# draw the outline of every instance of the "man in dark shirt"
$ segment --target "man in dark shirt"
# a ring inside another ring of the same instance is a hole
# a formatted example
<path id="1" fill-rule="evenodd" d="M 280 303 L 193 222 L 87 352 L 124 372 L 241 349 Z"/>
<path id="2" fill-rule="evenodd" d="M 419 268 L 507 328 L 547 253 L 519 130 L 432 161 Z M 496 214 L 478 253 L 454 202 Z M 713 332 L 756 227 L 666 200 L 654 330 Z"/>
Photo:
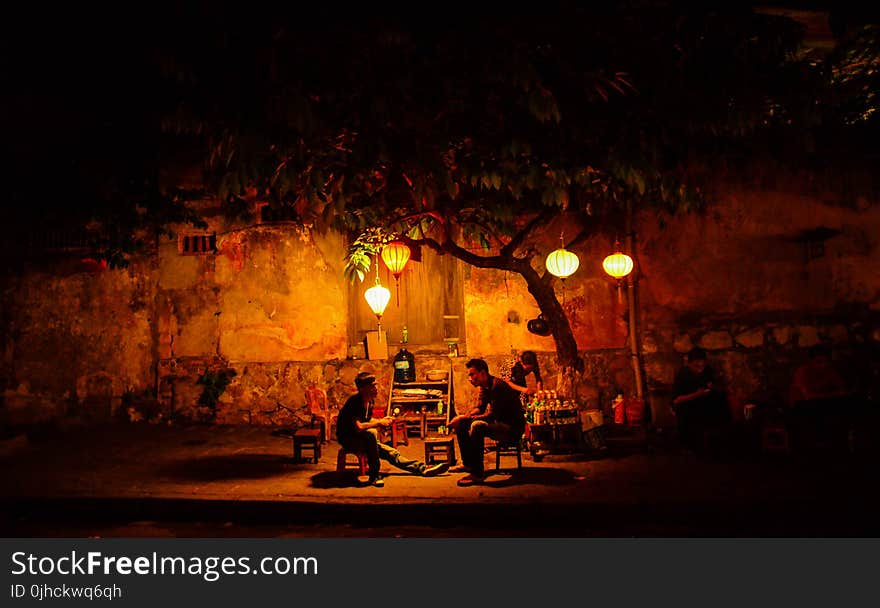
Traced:
<path id="1" fill-rule="evenodd" d="M 385 485 L 379 474 L 380 459 L 385 460 L 396 467 L 414 474 L 424 476 L 435 476 L 448 471 L 449 463 L 441 463 L 429 467 L 423 462 L 403 456 L 400 452 L 378 440 L 377 429 L 389 426 L 393 422 L 390 417 L 375 419 L 370 416 L 371 406 L 378 393 L 375 375 L 362 371 L 354 378 L 358 393 L 350 397 L 340 410 L 337 420 L 337 440 L 346 451 L 366 455 L 368 462 L 369 485 L 380 487 Z"/>
<path id="2" fill-rule="evenodd" d="M 702 432 L 708 427 L 725 426 L 729 421 L 730 416 L 725 393 L 716 388 L 714 370 L 707 365 L 706 350 L 696 347 L 688 352 L 686 364 L 676 373 L 673 390 L 673 408 L 676 415 L 679 437 L 683 444 L 690 449 L 697 450 L 702 446 Z"/>
<path id="3" fill-rule="evenodd" d="M 485 436 L 502 442 L 515 442 L 520 440 L 525 428 L 525 416 L 518 393 L 503 380 L 490 375 L 485 361 L 481 359 L 471 359 L 466 364 L 468 378 L 472 385 L 479 388 L 479 398 L 476 406 L 470 413 L 457 416 L 450 421 L 449 426 L 456 431 L 463 464 L 451 470 L 470 472 L 467 476 L 458 481 L 458 486 L 467 486 L 483 483 L 484 479 L 483 450 Z"/>

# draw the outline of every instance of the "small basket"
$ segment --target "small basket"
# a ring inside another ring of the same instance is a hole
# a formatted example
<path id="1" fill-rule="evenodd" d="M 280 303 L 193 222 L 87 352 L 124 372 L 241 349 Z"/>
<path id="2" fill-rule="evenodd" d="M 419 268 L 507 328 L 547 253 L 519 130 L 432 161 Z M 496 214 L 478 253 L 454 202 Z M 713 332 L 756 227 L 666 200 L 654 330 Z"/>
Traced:
<path id="1" fill-rule="evenodd" d="M 426 373 L 426 381 L 436 382 L 445 381 L 448 379 L 448 370 L 436 369 L 434 370 L 428 370 Z"/>

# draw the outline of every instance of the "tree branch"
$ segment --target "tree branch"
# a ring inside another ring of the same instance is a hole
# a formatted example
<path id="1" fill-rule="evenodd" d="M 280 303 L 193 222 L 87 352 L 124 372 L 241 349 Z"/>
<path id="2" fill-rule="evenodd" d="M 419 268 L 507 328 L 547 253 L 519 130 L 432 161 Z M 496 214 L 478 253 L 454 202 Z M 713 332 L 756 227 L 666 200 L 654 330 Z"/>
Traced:
<path id="1" fill-rule="evenodd" d="M 583 242 L 590 236 L 592 235 L 592 231 L 589 226 L 584 226 L 578 234 L 570 242 L 565 245 L 566 249 L 570 249 Z"/>
<path id="2" fill-rule="evenodd" d="M 535 228 L 548 222 L 555 212 L 548 207 L 544 207 L 540 213 L 536 216 L 521 230 L 511 239 L 511 241 L 501 248 L 500 253 L 503 255 L 508 255 L 512 256 L 514 252 L 531 232 Z"/>
<path id="3" fill-rule="evenodd" d="M 521 272 L 516 260 L 511 256 L 481 256 L 473 253 L 450 240 L 440 243 L 432 238 L 412 239 L 404 236 L 403 239 L 408 245 L 417 246 L 425 245 L 441 254 L 448 254 L 461 260 L 470 265 L 481 268 L 490 268 Z"/>

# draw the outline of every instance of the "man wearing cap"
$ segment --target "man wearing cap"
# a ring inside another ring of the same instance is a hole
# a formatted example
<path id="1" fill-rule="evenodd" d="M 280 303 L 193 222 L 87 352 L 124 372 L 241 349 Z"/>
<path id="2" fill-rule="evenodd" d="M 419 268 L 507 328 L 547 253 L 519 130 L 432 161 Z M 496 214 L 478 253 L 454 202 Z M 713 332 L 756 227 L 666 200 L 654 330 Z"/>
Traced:
<path id="1" fill-rule="evenodd" d="M 371 418 L 372 404 L 378 393 L 375 376 L 367 372 L 359 372 L 354 380 L 358 393 L 349 398 L 339 412 L 337 423 L 337 440 L 346 451 L 366 455 L 369 469 L 369 485 L 380 487 L 385 485 L 379 474 L 380 459 L 385 460 L 396 467 L 414 474 L 429 477 L 445 473 L 449 467 L 449 463 L 442 463 L 428 467 L 424 462 L 405 457 L 397 450 L 378 441 L 377 429 L 391 426 L 392 417 L 377 419 Z"/>

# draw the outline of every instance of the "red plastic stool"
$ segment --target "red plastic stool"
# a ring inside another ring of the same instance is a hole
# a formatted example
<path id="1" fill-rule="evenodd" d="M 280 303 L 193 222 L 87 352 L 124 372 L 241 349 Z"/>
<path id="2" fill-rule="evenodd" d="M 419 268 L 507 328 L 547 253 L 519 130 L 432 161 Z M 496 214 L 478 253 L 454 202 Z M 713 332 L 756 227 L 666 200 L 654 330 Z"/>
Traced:
<path id="1" fill-rule="evenodd" d="M 338 453 L 337 464 L 337 473 L 343 473 L 346 469 L 355 468 L 359 469 L 359 475 L 367 475 L 368 469 L 367 455 L 349 452 L 341 448 Z M 357 462 L 349 462 L 347 456 L 353 456 L 357 458 Z"/>

